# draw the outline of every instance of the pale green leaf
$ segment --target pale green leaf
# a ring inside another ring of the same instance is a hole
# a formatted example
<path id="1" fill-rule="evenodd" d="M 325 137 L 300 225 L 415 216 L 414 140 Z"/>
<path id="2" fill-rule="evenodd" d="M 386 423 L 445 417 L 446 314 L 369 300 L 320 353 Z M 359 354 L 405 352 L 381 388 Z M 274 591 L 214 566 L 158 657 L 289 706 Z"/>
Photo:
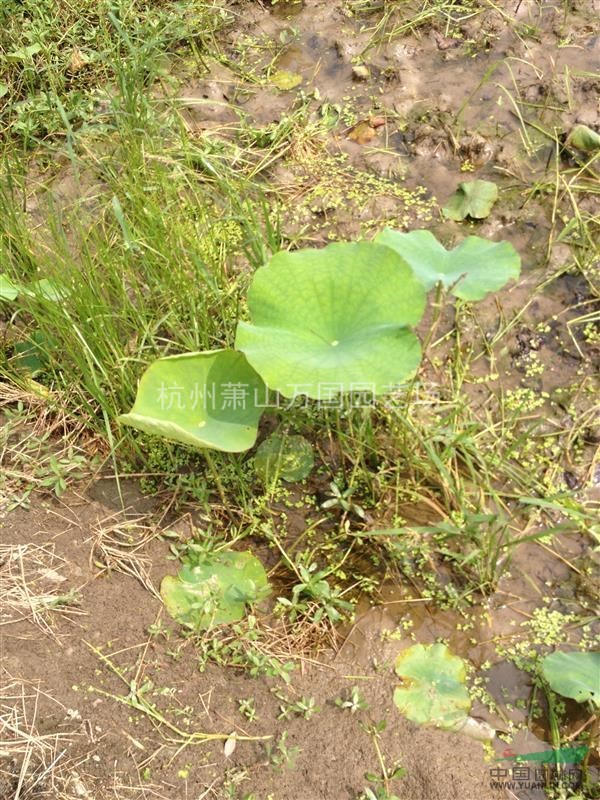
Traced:
<path id="1" fill-rule="evenodd" d="M 464 661 L 451 653 L 444 644 L 438 643 L 431 645 L 417 644 L 400 653 L 396 661 L 395 670 L 404 683 L 394 691 L 394 703 L 409 720 L 419 724 L 454 730 L 466 722 L 471 704 L 470 697 L 465 685 L 466 679 L 466 669 Z"/>
<path id="2" fill-rule="evenodd" d="M 458 189 L 442 209 L 445 215 L 454 220 L 459 221 L 469 217 L 475 219 L 482 219 L 489 216 L 491 209 L 498 197 L 498 188 L 493 182 L 481 180 L 474 180 L 459 183 Z"/>
<path id="3" fill-rule="evenodd" d="M 14 301 L 17 297 L 21 288 L 13 282 L 6 274 L 2 273 L 0 276 L 0 300 L 10 301 Z"/>
<path id="4" fill-rule="evenodd" d="M 177 576 L 166 576 L 161 583 L 160 592 L 169 614 L 180 623 L 195 630 L 211 628 L 216 625 L 237 621 L 245 615 L 247 605 L 257 602 L 266 597 L 270 591 L 266 573 L 260 561 L 248 551 L 221 551 L 204 557 L 195 558 L 184 565 Z"/>
<path id="5" fill-rule="evenodd" d="M 256 439 L 258 422 L 264 407 L 266 390 L 262 381 L 241 353 L 230 350 L 217 350 L 168 357 L 157 360 L 149 367 L 141 378 L 134 406 L 129 413 L 120 416 L 119 421 L 148 433 L 200 448 L 208 448 L 239 453 L 252 447 Z"/>
<path id="6" fill-rule="evenodd" d="M 312 445 L 303 436 L 288 436 L 272 435 L 258 446 L 254 460 L 254 465 L 257 472 L 266 483 L 279 477 L 290 482 L 304 480 L 310 473 L 314 464 L 314 457 Z"/>
<path id="7" fill-rule="evenodd" d="M 311 249 L 276 254 L 267 265 L 256 272 L 248 293 L 251 323 L 239 322 L 235 346 L 242 351 L 269 387 L 289 398 L 303 394 L 323 400 L 338 392 L 369 391 L 375 394 L 384 393 L 413 374 L 420 363 L 420 344 L 410 328 L 420 320 L 424 310 L 425 296 L 423 288 L 406 262 L 390 248 L 367 242 L 355 243 L 336 243 L 319 250 Z"/>
<path id="8" fill-rule="evenodd" d="M 600 134 L 587 126 L 582 124 L 577 124 L 570 132 L 567 138 L 567 144 L 575 148 L 585 152 L 593 152 L 600 149 Z"/>
<path id="9" fill-rule="evenodd" d="M 440 282 L 456 296 L 465 300 L 473 301 L 482 299 L 486 294 L 499 290 L 512 278 L 518 277 L 520 272 L 520 256 L 509 242 L 493 242 L 474 236 L 468 237 L 452 250 L 446 250 L 429 230 L 418 230 L 402 233 L 386 229 L 375 238 L 378 243 L 391 247 L 403 257 L 427 291 Z"/>
<path id="10" fill-rule="evenodd" d="M 596 707 L 600 708 L 600 652 L 562 652 L 558 651 L 546 656 L 542 663 L 542 674 L 552 689 L 560 695 L 573 699 L 579 702 L 591 701 Z"/>
<path id="11" fill-rule="evenodd" d="M 301 84 L 303 80 L 302 75 L 284 70 L 278 70 L 271 74 L 268 81 L 282 91 L 287 91 L 295 88 Z"/>

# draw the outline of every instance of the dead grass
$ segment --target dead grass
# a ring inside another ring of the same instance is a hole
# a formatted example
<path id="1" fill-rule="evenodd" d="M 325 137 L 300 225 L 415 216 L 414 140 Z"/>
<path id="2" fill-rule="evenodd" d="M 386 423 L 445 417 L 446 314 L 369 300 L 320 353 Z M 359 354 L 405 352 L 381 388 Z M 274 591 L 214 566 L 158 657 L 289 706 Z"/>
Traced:
<path id="1" fill-rule="evenodd" d="M 46 635 L 56 636 L 54 629 L 54 618 L 57 614 L 63 617 L 84 613 L 77 607 L 77 589 L 64 587 L 66 579 L 60 572 L 66 562 L 56 555 L 53 544 L 41 545 L 27 543 L 25 544 L 0 544 L 0 602 L 2 609 L 0 616 L 0 627 L 25 621 L 29 621 Z"/>
<path id="2" fill-rule="evenodd" d="M 120 513 L 99 521 L 94 527 L 94 540 L 90 558 L 90 566 L 94 566 L 105 572 L 119 572 L 134 578 L 157 599 L 162 600 L 150 577 L 151 559 L 144 551 L 150 542 L 158 536 L 160 532 L 156 525 L 147 525 L 147 517 L 142 516 L 132 520 L 124 520 Z"/>
<path id="3" fill-rule="evenodd" d="M 78 800 L 96 797 L 91 790 L 91 779 L 81 771 L 81 762 L 73 761 L 68 755 L 68 745 L 78 738 L 85 736 L 83 732 L 74 731 L 43 734 L 38 733 L 38 725 L 41 721 L 39 707 L 42 693 L 38 687 L 28 686 L 12 678 L 5 671 L 0 692 L 3 698 L 0 711 L 0 800 L 37 800 L 43 798 L 52 798 L 56 800 Z"/>

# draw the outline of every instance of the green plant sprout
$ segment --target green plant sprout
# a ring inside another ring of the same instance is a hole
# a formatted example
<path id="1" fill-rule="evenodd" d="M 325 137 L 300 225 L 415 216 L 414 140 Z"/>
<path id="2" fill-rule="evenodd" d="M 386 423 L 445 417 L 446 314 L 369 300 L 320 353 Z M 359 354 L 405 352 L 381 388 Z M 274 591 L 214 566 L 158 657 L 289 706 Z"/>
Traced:
<path id="1" fill-rule="evenodd" d="M 281 702 L 279 707 L 280 709 L 277 719 L 283 719 L 287 720 L 291 713 L 302 717 L 307 720 L 310 720 L 314 714 L 321 709 L 316 705 L 315 699 L 311 697 L 302 697 L 298 700 L 291 700 L 282 693 L 276 690 L 272 690 L 274 694 Z"/>
<path id="2" fill-rule="evenodd" d="M 281 772 L 284 768 L 293 769 L 297 757 L 301 751 L 300 747 L 295 745 L 291 746 L 287 746 L 287 740 L 288 732 L 284 731 L 274 744 L 268 742 L 266 746 L 266 752 L 268 761 L 273 769 L 277 772 Z"/>
<path id="3" fill-rule="evenodd" d="M 374 786 L 365 788 L 359 800 L 401 800 L 398 796 L 391 791 L 391 782 L 406 776 L 406 769 L 399 763 L 395 762 L 389 766 L 386 763 L 386 759 L 379 742 L 382 733 L 388 725 L 384 719 L 376 723 L 365 724 L 359 723 L 372 740 L 379 764 L 379 772 L 367 772 L 364 778 Z"/>
<path id="4" fill-rule="evenodd" d="M 331 569 L 318 570 L 317 564 L 313 563 L 308 568 L 302 565 L 298 565 L 298 571 L 301 581 L 293 587 L 291 599 L 279 597 L 277 601 L 280 607 L 287 608 L 289 617 L 292 622 L 301 614 L 309 616 L 313 622 L 318 623 L 326 616 L 332 624 L 336 624 L 351 615 L 354 607 L 350 602 L 343 600 L 342 593 L 339 589 L 331 587 L 327 579 L 332 573 Z"/>
<path id="5" fill-rule="evenodd" d="M 257 712 L 254 697 L 248 698 L 243 698 L 238 701 L 238 709 L 241 714 L 250 722 L 254 722 L 257 718 Z"/>
<path id="6" fill-rule="evenodd" d="M 350 498 L 354 491 L 354 487 L 349 487 L 344 490 L 340 489 L 336 482 L 330 482 L 329 486 L 328 499 L 321 504 L 322 509 L 340 508 L 346 514 L 353 513 L 364 520 L 366 516 L 364 509 Z"/>
<path id="7" fill-rule="evenodd" d="M 335 699 L 335 705 L 340 708 L 348 711 L 352 714 L 368 709 L 368 703 L 363 697 L 358 687 L 353 685 L 346 697 L 339 697 Z"/>

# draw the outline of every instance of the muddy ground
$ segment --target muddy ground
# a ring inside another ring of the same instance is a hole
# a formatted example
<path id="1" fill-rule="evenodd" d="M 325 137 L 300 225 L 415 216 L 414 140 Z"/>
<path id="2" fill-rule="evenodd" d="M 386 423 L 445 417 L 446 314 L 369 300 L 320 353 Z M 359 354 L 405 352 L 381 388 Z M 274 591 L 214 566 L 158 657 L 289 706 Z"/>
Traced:
<path id="1" fill-rule="evenodd" d="M 386 720 L 379 744 L 389 760 L 407 769 L 392 785 L 397 796 L 411 800 L 482 800 L 495 797 L 542 798 L 540 791 L 508 793 L 490 788 L 491 754 L 469 737 L 418 728 L 394 710 L 392 659 L 408 642 L 444 639 L 489 679 L 488 688 L 503 715 L 479 702 L 473 712 L 501 731 L 506 716 L 518 723 L 526 720 L 530 679 L 499 654 L 493 637 L 509 638 L 540 604 L 593 618 L 598 609 L 570 566 L 587 553 L 588 541 L 576 534 L 560 539 L 548 553 L 536 545 L 522 545 L 510 575 L 468 622 L 455 612 L 438 612 L 399 586 L 385 587 L 379 607 L 364 606 L 352 629 L 337 632 L 317 653 L 305 646 L 289 686 L 279 677 L 258 677 L 212 663 L 201 673 L 192 647 L 165 617 L 156 590 L 165 571 L 168 542 L 160 538 L 155 509 L 135 494 L 125 510 L 103 500 L 102 481 L 56 499 L 36 494 L 29 510 L 3 511 L 0 577 L 7 602 L 2 612 L 2 713 L 0 799 L 91 798 L 194 800 L 246 796 L 262 800 L 355 800 L 369 783 L 364 773 L 381 773 L 373 740 L 363 726 Z M 490 392 L 527 385 L 548 393 L 582 379 L 598 360 L 598 346 L 584 344 L 572 322 L 595 308 L 598 259 L 573 272 L 575 245 L 567 237 L 557 242 L 557 215 L 564 225 L 575 212 L 567 200 L 558 207 L 547 183 L 547 166 L 556 159 L 556 142 L 576 123 L 600 126 L 598 0 L 556 6 L 527 1 L 485 5 L 482 12 L 442 29 L 438 22 L 373 43 L 375 17 L 353 17 L 345 3 L 308 1 L 304 3 L 230 4 L 238 20 L 222 44 L 235 68 L 213 63 L 206 75 L 187 79 L 181 88 L 187 125 L 200 136 L 233 137 L 241 115 L 263 137 L 304 104 L 304 123 L 330 113 L 343 120 L 326 135 L 301 137 L 273 167 L 261 168 L 260 177 L 282 205 L 286 235 L 303 243 L 367 234 L 387 224 L 396 227 L 432 226 L 441 236 L 457 237 L 456 225 L 441 220 L 438 210 L 464 178 L 490 178 L 501 186 L 501 198 L 489 222 L 463 224 L 478 235 L 509 239 L 524 257 L 522 280 L 477 307 L 477 324 L 492 340 L 500 322 L 520 312 L 519 322 L 506 334 L 485 387 L 475 379 L 466 389 L 476 403 Z M 556 485 L 593 497 L 598 491 L 597 442 L 591 441 L 582 467 L 547 469 Z M 295 632 L 261 612 L 258 623 L 269 630 L 270 653 L 285 661 L 299 652 Z M 290 92 L 250 81 L 274 59 L 272 68 L 303 78 Z M 319 710 L 308 720 L 292 713 L 279 720 L 281 701 L 272 690 L 291 698 L 313 697 Z M 549 748 L 547 729 L 520 732 L 510 746 L 519 753 Z M 276 764 L 266 748 L 286 731 L 286 747 L 300 749 L 286 764 Z M 352 713 L 334 703 L 357 685 L 369 708 Z M 578 195 L 578 213 L 592 217 L 598 198 L 585 192 Z M 238 710 L 239 699 L 253 697 L 257 719 L 249 722 Z M 546 368 L 542 375 L 528 374 L 531 351 Z M 189 519 L 170 524 L 183 537 L 189 533 Z M 235 732 L 241 739 L 227 757 L 225 741 Z M 496 737 L 492 745 L 497 758 L 508 745 Z M 199 741 L 198 732 L 223 734 L 214 741 Z M 544 276 L 565 273 L 544 287 Z M 164 718 L 150 719 L 154 703 Z M 574 728 L 583 721 L 573 709 Z"/>

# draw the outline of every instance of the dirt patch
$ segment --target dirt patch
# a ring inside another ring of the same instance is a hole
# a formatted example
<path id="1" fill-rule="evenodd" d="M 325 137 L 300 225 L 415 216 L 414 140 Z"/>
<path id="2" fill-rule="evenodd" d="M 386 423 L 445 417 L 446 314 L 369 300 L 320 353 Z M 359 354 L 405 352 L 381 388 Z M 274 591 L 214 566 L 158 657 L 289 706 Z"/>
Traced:
<path id="1" fill-rule="evenodd" d="M 234 669 L 211 666 L 201 673 L 192 648 L 170 625 L 163 636 L 150 636 L 148 630 L 164 618 L 160 602 L 147 588 L 150 581 L 158 582 L 163 573 L 167 544 L 144 533 L 149 570 L 145 578 L 114 572 L 104 575 L 94 564 L 102 531 L 129 528 L 131 537 L 141 533 L 141 521 L 134 526 L 99 504 L 71 500 L 67 503 L 50 502 L 29 512 L 15 510 L 3 522 L 4 571 L 11 571 L 16 552 L 24 568 L 29 596 L 20 619 L 3 618 L 4 747 L 9 753 L 3 767 L 5 800 L 12 798 L 24 769 L 20 797 L 115 797 L 199 797 L 210 787 L 219 792 L 228 781 L 259 797 L 304 798 L 356 798 L 367 783 L 364 773 L 377 771 L 377 756 L 370 737 L 361 726 L 383 720 L 388 722 L 380 743 L 390 762 L 396 761 L 408 770 L 400 785 L 402 793 L 413 798 L 493 798 L 481 744 L 459 736 L 421 729 L 401 718 L 392 705 L 393 675 L 386 668 L 402 643 L 381 644 L 382 625 L 370 626 L 368 636 L 358 627 L 370 646 L 359 656 L 349 648 L 300 663 L 289 684 L 270 678 L 253 678 Z M 40 580 L 57 581 L 50 568 L 60 576 L 64 606 L 48 605 L 43 628 L 32 610 Z M 192 738 L 198 732 L 256 737 L 257 741 L 238 741 L 234 753 L 226 759 L 223 740 L 201 743 Z M 368 707 L 354 714 L 335 705 L 357 683 Z M 304 697 L 312 697 L 318 710 L 309 720 L 289 710 L 281 720 L 282 709 Z M 167 720 L 160 723 L 136 707 L 132 681 L 145 699 Z M 12 749 L 32 731 L 39 745 L 31 747 L 27 767 Z M 250 722 L 239 714 L 239 700 L 252 698 L 257 720 Z M 277 745 L 283 733 L 289 758 L 273 763 L 284 752 L 275 749 L 270 762 L 267 745 Z M 43 760 L 57 758 L 56 768 L 43 777 Z M 33 556 L 40 550 L 48 555 L 48 567 Z M 12 712 L 13 725 L 6 722 Z"/>

